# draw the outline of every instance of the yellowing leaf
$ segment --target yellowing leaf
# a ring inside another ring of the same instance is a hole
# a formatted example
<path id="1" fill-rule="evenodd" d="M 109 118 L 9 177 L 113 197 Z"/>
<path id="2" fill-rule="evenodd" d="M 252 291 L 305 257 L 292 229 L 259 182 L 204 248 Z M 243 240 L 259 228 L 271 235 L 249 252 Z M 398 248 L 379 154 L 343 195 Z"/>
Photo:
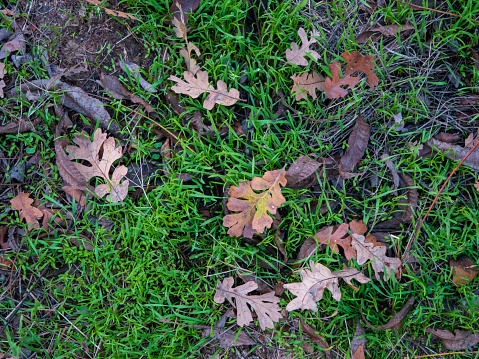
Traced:
<path id="1" fill-rule="evenodd" d="M 341 292 L 339 286 L 339 278 L 342 278 L 348 285 L 353 286 L 351 280 L 355 279 L 362 283 L 366 283 L 371 280 L 354 268 L 347 267 L 343 270 L 332 272 L 325 266 L 319 263 L 315 264 L 310 260 L 310 269 L 300 269 L 301 282 L 285 284 L 284 288 L 292 292 L 296 297 L 287 305 L 286 310 L 291 311 L 299 309 L 316 311 L 318 310 L 316 302 L 322 299 L 324 290 L 327 289 L 331 292 L 332 296 L 335 300 L 340 301 L 341 297 Z"/>
<path id="2" fill-rule="evenodd" d="M 304 73 L 300 75 L 295 74 L 291 78 L 293 79 L 294 83 L 291 93 L 296 93 L 295 97 L 296 101 L 306 98 L 308 92 L 312 96 L 313 100 L 317 98 L 316 93 L 316 89 L 324 92 L 325 84 L 325 79 L 320 75 L 316 72 L 310 73 Z"/>
<path id="3" fill-rule="evenodd" d="M 280 186 L 285 186 L 287 182 L 285 177 L 286 171 L 282 169 L 280 170 L 270 171 L 266 172 L 262 178 L 258 177 L 254 177 L 252 181 L 245 181 L 240 183 L 238 187 L 232 186 L 228 192 L 231 197 L 228 201 L 227 206 L 229 210 L 241 213 L 231 214 L 224 217 L 223 221 L 223 225 L 231 228 L 227 231 L 229 235 L 238 237 L 242 235 L 248 238 L 252 238 L 254 234 L 263 233 L 266 228 L 270 228 L 273 222 L 273 218 L 267 214 L 275 214 L 278 207 L 284 203 L 286 199 L 282 196 Z M 265 191 L 261 193 L 257 193 L 254 191 Z"/>
<path id="4" fill-rule="evenodd" d="M 305 31 L 302 27 L 298 30 L 298 34 L 302 42 L 301 48 L 294 42 L 291 43 L 291 49 L 287 49 L 286 52 L 287 63 L 298 64 L 296 65 L 306 66 L 308 65 L 308 61 L 305 56 L 307 52 L 308 54 L 316 60 L 317 60 L 321 57 L 317 52 L 310 49 L 309 47 L 313 44 L 317 42 L 317 40 L 313 38 L 309 41 Z"/>
<path id="5" fill-rule="evenodd" d="M 198 71 L 196 77 L 188 71 L 184 71 L 184 76 L 186 82 L 175 76 L 170 76 L 168 79 L 178 83 L 171 88 L 176 93 L 186 94 L 194 98 L 196 98 L 205 92 L 209 93 L 203 104 L 203 108 L 210 110 L 214 107 L 215 103 L 222 104 L 226 106 L 230 106 L 234 104 L 240 99 L 238 90 L 235 89 L 227 90 L 227 85 L 221 79 L 217 83 L 217 89 L 210 85 L 208 81 L 208 73 L 205 71 Z"/>
<path id="6" fill-rule="evenodd" d="M 262 329 L 270 328 L 274 330 L 274 322 L 278 322 L 282 317 L 279 306 L 280 298 L 276 297 L 274 291 L 261 295 L 247 295 L 248 293 L 257 289 L 258 285 L 255 281 L 250 281 L 233 289 L 234 278 L 228 277 L 223 280 L 223 282 L 219 281 L 217 283 L 216 293 L 214 297 L 214 302 L 221 304 L 226 298 L 234 308 L 235 306 L 237 313 L 237 322 L 238 326 L 242 327 L 251 323 L 253 319 L 248 304 L 253 308 L 258 317 L 259 324 Z"/>
<path id="7" fill-rule="evenodd" d="M 19 211 L 19 217 L 21 221 L 25 219 L 28 226 L 28 231 L 32 230 L 39 227 L 38 217 L 39 218 L 43 217 L 43 212 L 37 208 L 33 207 L 32 204 L 34 200 L 30 198 L 28 193 L 20 192 L 17 196 L 10 200 L 11 204 L 11 209 Z"/>
<path id="8" fill-rule="evenodd" d="M 122 201 L 127 195 L 128 191 L 129 181 L 125 180 L 121 183 L 122 178 L 127 174 L 127 168 L 123 165 L 116 168 L 110 178 L 109 172 L 112 164 L 122 156 L 122 150 L 120 146 L 116 148 L 114 137 L 107 138 L 107 134 L 102 132 L 99 127 L 94 134 L 94 138 L 92 142 L 84 136 L 76 134 L 73 140 L 78 146 L 66 146 L 65 149 L 69 156 L 69 160 L 85 160 L 91 163 L 91 168 L 75 161 L 74 164 L 80 173 L 84 176 L 87 181 L 94 177 L 101 177 L 108 183 L 99 185 L 95 188 L 95 192 L 98 196 L 102 197 L 108 194 L 107 200 L 114 203 Z M 103 154 L 101 160 L 99 157 L 100 148 L 103 148 Z"/>

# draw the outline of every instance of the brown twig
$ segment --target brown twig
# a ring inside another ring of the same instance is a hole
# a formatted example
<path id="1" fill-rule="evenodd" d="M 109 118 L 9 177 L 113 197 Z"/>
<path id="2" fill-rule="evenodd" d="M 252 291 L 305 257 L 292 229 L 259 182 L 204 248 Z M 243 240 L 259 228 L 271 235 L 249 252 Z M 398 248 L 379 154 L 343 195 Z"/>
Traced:
<path id="1" fill-rule="evenodd" d="M 443 11 L 426 7 L 421 6 L 410 3 L 400 0 L 395 0 L 398 2 L 407 5 L 415 7 L 421 9 L 425 10 L 429 10 L 435 12 L 448 15 L 459 18 L 463 19 L 463 17 L 459 15 L 448 12 Z M 475 23 L 479 23 L 479 21 L 471 19 L 467 19 Z"/>
<path id="2" fill-rule="evenodd" d="M 461 351 L 459 352 L 454 352 L 440 353 L 424 355 L 415 355 L 414 358 L 427 358 L 431 357 L 447 355 L 460 354 L 472 354 L 479 353 L 479 351 Z"/>
<path id="3" fill-rule="evenodd" d="M 412 244 L 416 238 L 424 222 L 431 211 L 439 196 L 444 189 L 447 184 L 456 171 L 468 157 L 477 147 L 479 143 L 478 141 L 465 156 L 457 165 L 448 177 L 439 191 L 435 197 L 428 210 L 422 219 L 419 225 L 415 231 L 413 235 L 409 241 L 403 254 L 401 261 L 401 266 L 402 266 L 405 258 Z"/>

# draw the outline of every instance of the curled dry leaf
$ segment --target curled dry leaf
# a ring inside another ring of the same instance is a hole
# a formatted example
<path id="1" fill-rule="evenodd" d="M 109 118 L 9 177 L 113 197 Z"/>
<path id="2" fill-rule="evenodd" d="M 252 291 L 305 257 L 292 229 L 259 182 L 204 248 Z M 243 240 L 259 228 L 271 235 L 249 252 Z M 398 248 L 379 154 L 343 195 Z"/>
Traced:
<path id="1" fill-rule="evenodd" d="M 355 333 L 353 337 L 353 339 L 350 344 L 352 359 L 363 359 L 365 358 L 364 347 L 365 343 L 366 345 L 365 331 L 358 318 L 356 318 L 356 328 Z"/>
<path id="2" fill-rule="evenodd" d="M 107 138 L 107 134 L 102 133 L 101 129 L 99 128 L 95 131 L 93 141 L 82 135 L 75 135 L 73 140 L 78 146 L 66 146 L 65 150 L 69 153 L 69 160 L 85 160 L 91 163 L 91 168 L 75 161 L 74 165 L 87 181 L 94 177 L 101 177 L 108 183 L 98 185 L 95 189 L 95 193 L 100 197 L 107 195 L 107 200 L 113 203 L 120 202 L 127 197 L 129 181 L 125 179 L 121 184 L 121 181 L 128 171 L 126 167 L 122 165 L 116 168 L 110 178 L 109 172 L 112 164 L 122 156 L 122 150 L 120 146 L 116 148 L 114 137 Z M 103 154 L 101 160 L 99 157 L 100 148 L 103 148 Z"/>
<path id="3" fill-rule="evenodd" d="M 400 179 L 397 169 L 390 157 L 388 153 L 384 153 L 381 157 L 381 160 L 384 160 L 386 165 L 391 171 L 391 172 L 393 179 L 394 187 L 391 189 L 396 189 L 399 187 Z"/>
<path id="4" fill-rule="evenodd" d="M 345 154 L 341 158 L 339 166 L 339 172 L 342 178 L 349 178 L 357 175 L 351 173 L 354 167 L 364 155 L 367 147 L 370 135 L 370 127 L 364 120 L 360 114 L 356 121 L 356 123 L 352 131 L 348 140 L 348 147 Z"/>
<path id="5" fill-rule="evenodd" d="M 295 82 L 291 91 L 293 95 L 295 92 L 295 97 L 296 101 L 306 98 L 308 92 L 314 100 L 317 98 L 316 93 L 316 88 L 320 91 L 324 91 L 325 85 L 324 86 L 325 81 L 324 77 L 323 77 L 316 72 L 310 73 L 304 73 L 300 75 L 295 74 L 291 78 Z"/>
<path id="6" fill-rule="evenodd" d="M 454 334 L 447 330 L 440 330 L 442 329 L 435 330 L 431 328 L 427 328 L 426 331 L 441 339 L 442 342 L 447 349 L 456 351 L 460 350 L 469 349 L 473 346 L 479 343 L 479 333 L 473 333 L 472 330 L 455 330 L 455 334 Z"/>
<path id="7" fill-rule="evenodd" d="M 326 357 L 326 358 L 330 358 L 331 356 L 330 346 L 321 334 L 317 333 L 315 329 L 309 325 L 302 319 L 300 319 L 301 327 L 302 331 L 306 333 L 317 345 L 323 349 L 324 349 L 324 353 Z"/>
<path id="8" fill-rule="evenodd" d="M 248 238 L 252 238 L 254 234 L 263 233 L 266 228 L 271 228 L 274 219 L 267 212 L 274 215 L 279 207 L 286 201 L 281 192 L 281 186 L 286 186 L 285 169 L 280 170 L 270 171 L 266 172 L 262 178 L 258 177 L 254 177 L 252 181 L 245 181 L 240 183 L 238 187 L 232 185 L 229 192 L 230 197 L 227 204 L 228 209 L 239 213 L 226 215 L 223 220 L 223 225 L 229 228 L 228 235 L 238 237 L 242 235 Z M 254 191 L 264 191 L 259 194 Z"/>
<path id="9" fill-rule="evenodd" d="M 187 44 L 186 48 L 182 48 L 180 51 L 180 55 L 182 55 L 185 60 L 188 71 L 192 73 L 194 76 L 200 69 L 200 67 L 196 64 L 196 60 L 191 57 L 191 54 L 193 50 L 199 58 L 200 55 L 201 57 L 201 53 L 199 49 L 191 42 L 187 42 Z"/>
<path id="10" fill-rule="evenodd" d="M 223 303 L 226 298 L 232 306 L 236 308 L 237 314 L 237 322 L 238 326 L 242 327 L 251 323 L 253 319 L 248 304 L 253 308 L 258 317 L 259 325 L 263 330 L 267 328 L 274 329 L 274 322 L 278 322 L 282 317 L 280 313 L 280 309 L 278 305 L 280 298 L 276 297 L 273 291 L 262 295 L 247 295 L 248 293 L 257 289 L 258 285 L 254 281 L 248 282 L 246 284 L 233 288 L 234 280 L 231 276 L 222 281 L 218 281 L 214 301 L 219 304 Z"/>
<path id="11" fill-rule="evenodd" d="M 332 79 L 326 77 L 325 84 L 325 94 L 326 98 L 335 99 L 333 98 L 345 97 L 348 93 L 346 89 L 341 88 L 341 86 L 349 85 L 352 90 L 361 79 L 358 77 L 351 77 L 352 74 L 359 71 L 363 72 L 367 75 L 369 84 L 371 88 L 378 86 L 379 80 L 373 71 L 374 69 L 374 57 L 368 55 L 364 56 L 358 52 L 354 51 L 351 54 L 346 51 L 341 55 L 347 62 L 346 70 L 343 77 L 340 77 L 339 72 L 341 66 L 339 62 L 333 62 L 330 66 L 330 70 L 332 75 Z"/>
<path id="12" fill-rule="evenodd" d="M 428 145 L 438 150 L 445 155 L 448 159 L 459 161 L 463 159 L 467 154 L 470 150 L 470 148 L 465 148 L 445 142 L 439 140 L 434 137 L 427 141 Z M 464 163 L 473 169 L 479 172 L 479 148 L 476 148 L 466 159 L 463 163 Z"/>
<path id="13" fill-rule="evenodd" d="M 317 60 L 321 57 L 317 52 L 310 49 L 311 45 L 318 41 L 312 37 L 309 41 L 305 31 L 302 27 L 298 30 L 298 34 L 302 42 L 301 48 L 294 42 L 291 43 L 291 49 L 287 49 L 286 52 L 287 63 L 296 64 L 302 66 L 308 66 L 308 61 L 305 56 L 307 53 L 316 60 Z"/>
<path id="14" fill-rule="evenodd" d="M 449 263 L 453 270 L 453 276 L 452 280 L 456 286 L 461 286 L 466 285 L 470 282 L 476 277 L 479 272 L 478 268 L 475 264 L 471 259 L 464 255 L 455 260 L 451 259 L 450 258 Z"/>
<path id="15" fill-rule="evenodd" d="M 314 160 L 307 156 L 299 156 L 295 161 L 290 167 L 284 176 L 287 180 L 287 187 L 294 189 L 300 189 L 307 188 L 315 184 L 317 180 L 316 176 L 316 172 L 323 163 Z"/>
<path id="16" fill-rule="evenodd" d="M 139 82 L 140 86 L 145 90 L 151 93 L 156 93 L 157 91 L 153 86 L 153 85 L 147 82 L 141 75 L 141 68 L 136 64 L 131 62 L 125 61 L 119 61 L 119 64 L 122 70 L 128 74 L 130 74 L 134 80 Z"/>
<path id="17" fill-rule="evenodd" d="M 299 309 L 316 311 L 318 310 L 316 302 L 320 301 L 323 297 L 323 293 L 326 288 L 331 292 L 334 299 L 340 302 L 341 296 L 341 292 L 339 286 L 339 278 L 345 280 L 348 284 L 352 285 L 352 279 L 356 279 L 361 283 L 366 283 L 371 280 L 356 269 L 347 267 L 343 270 L 332 272 L 326 267 L 317 262 L 316 266 L 313 261 L 309 261 L 311 269 L 300 269 L 301 282 L 285 284 L 284 288 L 292 292 L 296 297 L 287 305 L 286 310 L 291 311 Z"/>
<path id="18" fill-rule="evenodd" d="M 409 30 L 414 30 L 414 26 L 410 24 L 406 23 L 405 25 L 395 25 L 397 24 L 391 25 L 381 26 L 373 29 L 362 32 L 360 35 L 356 36 L 356 42 L 359 44 L 363 44 L 367 42 L 368 38 L 371 38 L 372 41 L 376 41 L 383 37 L 393 37 L 402 32 L 411 31 Z"/>
<path id="19" fill-rule="evenodd" d="M 362 305 L 361 308 L 361 315 L 363 320 L 367 326 L 371 329 L 380 331 L 381 330 L 385 330 L 399 328 L 403 319 L 404 319 L 411 309 L 414 303 L 415 299 L 414 297 L 410 297 L 401 310 L 397 313 L 385 324 L 378 327 L 373 327 L 366 319 L 362 311 Z"/>
<path id="20" fill-rule="evenodd" d="M 210 110 L 214 107 L 215 103 L 222 104 L 226 106 L 231 106 L 240 100 L 238 90 L 235 89 L 227 90 L 227 85 L 221 79 L 217 83 L 217 89 L 210 85 L 208 81 L 208 73 L 205 71 L 197 71 L 197 79 L 193 74 L 185 70 L 184 75 L 186 82 L 175 76 L 170 76 L 168 79 L 178 83 L 171 88 L 174 92 L 188 95 L 194 98 L 196 98 L 207 91 L 209 94 L 203 104 L 203 108 Z"/>
<path id="21" fill-rule="evenodd" d="M 118 99 L 126 99 L 141 105 L 145 108 L 148 113 L 156 112 L 151 105 L 141 98 L 133 94 L 126 89 L 116 77 L 111 76 L 100 73 L 100 80 L 96 80 L 106 91 L 110 93 L 113 98 Z"/>
<path id="22" fill-rule="evenodd" d="M 40 117 L 36 117 L 33 121 L 23 118 L 20 118 L 20 120 L 12 120 L 5 125 L 0 125 L 0 134 L 12 134 L 28 132 L 32 131 L 40 124 L 42 120 Z"/>
<path id="23" fill-rule="evenodd" d="M 10 200 L 11 204 L 11 209 L 19 211 L 19 215 L 20 221 L 26 220 L 28 232 L 36 228 L 39 228 L 39 224 L 38 219 L 44 216 L 43 215 L 42 211 L 32 206 L 34 200 L 30 198 L 28 193 L 20 192 L 17 196 Z"/>

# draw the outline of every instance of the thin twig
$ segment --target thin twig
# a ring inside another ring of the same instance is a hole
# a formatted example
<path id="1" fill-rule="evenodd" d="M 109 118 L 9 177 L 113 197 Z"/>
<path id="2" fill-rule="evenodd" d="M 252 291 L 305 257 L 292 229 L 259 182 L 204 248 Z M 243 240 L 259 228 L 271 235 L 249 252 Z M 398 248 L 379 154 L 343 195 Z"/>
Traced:
<path id="1" fill-rule="evenodd" d="M 410 3 L 400 0 L 395 0 L 400 3 L 418 8 L 425 10 L 429 10 L 435 12 L 448 15 L 459 18 L 463 19 L 463 17 L 459 15 L 448 12 L 443 11 L 426 7 L 421 6 Z M 479 23 L 479 21 L 471 19 L 467 19 L 475 23 Z"/>
<path id="2" fill-rule="evenodd" d="M 446 355 L 461 354 L 472 354 L 479 353 L 479 351 L 462 351 L 460 352 L 454 352 L 440 353 L 424 355 L 419 355 L 421 356 L 415 355 L 414 357 L 415 359 L 418 358 L 426 358 L 440 356 Z"/>

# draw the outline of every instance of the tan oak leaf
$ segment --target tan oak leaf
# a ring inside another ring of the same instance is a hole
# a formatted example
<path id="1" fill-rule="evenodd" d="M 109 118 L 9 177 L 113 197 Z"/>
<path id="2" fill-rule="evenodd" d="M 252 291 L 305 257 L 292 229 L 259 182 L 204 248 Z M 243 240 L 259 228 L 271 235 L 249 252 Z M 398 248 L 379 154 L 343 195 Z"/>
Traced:
<path id="1" fill-rule="evenodd" d="M 217 89 L 210 85 L 208 81 L 208 73 L 205 71 L 199 71 L 196 73 L 197 77 L 188 71 L 184 71 L 185 82 L 176 76 L 170 76 L 168 79 L 178 83 L 171 88 L 174 92 L 188 95 L 194 98 L 196 98 L 205 92 L 209 93 L 203 104 L 203 108 L 210 110 L 214 107 L 215 103 L 221 104 L 227 106 L 231 106 L 240 100 L 239 95 L 239 91 L 235 89 L 228 91 L 226 83 L 221 80 L 217 81 Z"/>
<path id="2" fill-rule="evenodd" d="M 121 146 L 116 147 L 114 137 L 107 138 L 107 134 L 102 132 L 99 127 L 94 134 L 93 141 L 82 135 L 75 135 L 73 141 L 77 146 L 70 145 L 65 147 L 67 153 L 70 160 L 84 160 L 90 162 L 91 166 L 87 166 L 77 162 L 74 163 L 79 172 L 84 176 L 87 181 L 94 177 L 101 177 L 108 183 L 98 185 L 95 189 L 95 193 L 100 197 L 107 195 L 106 199 L 113 203 L 120 202 L 127 197 L 129 182 L 128 180 L 121 181 L 126 175 L 128 171 L 126 167 L 122 165 L 115 168 L 110 179 L 109 173 L 112 166 L 115 161 L 121 158 L 122 154 L 122 150 Z M 100 160 L 100 149 L 104 150 Z"/>
<path id="3" fill-rule="evenodd" d="M 186 66 L 189 72 L 190 72 L 194 75 L 200 70 L 200 66 L 197 65 L 196 60 L 191 57 L 191 54 L 193 50 L 199 58 L 200 54 L 201 56 L 201 53 L 199 49 L 191 42 L 187 42 L 187 44 L 186 48 L 182 48 L 180 51 L 180 55 L 182 55 L 186 63 Z"/>
<path id="4" fill-rule="evenodd" d="M 291 93 L 295 93 L 296 102 L 307 97 L 307 92 L 311 95 L 313 99 L 317 99 L 316 93 L 316 89 L 320 91 L 324 91 L 325 85 L 325 79 L 320 75 L 316 72 L 310 73 L 304 73 L 300 75 L 295 74 L 290 78 L 294 80 L 294 84 Z"/>
<path id="5" fill-rule="evenodd" d="M 302 42 L 301 49 L 296 42 L 291 42 L 291 49 L 287 49 L 286 52 L 287 63 L 296 64 L 302 66 L 308 66 L 308 61 L 305 56 L 307 52 L 308 54 L 316 60 L 320 59 L 320 55 L 315 51 L 310 49 L 311 45 L 318 41 L 312 37 L 309 41 L 305 31 L 302 27 L 298 30 L 298 34 Z"/>
<path id="6" fill-rule="evenodd" d="M 282 317 L 279 306 L 280 298 L 276 297 L 274 291 L 261 295 L 247 295 L 248 293 L 257 289 L 258 285 L 255 281 L 250 281 L 242 285 L 233 288 L 234 281 L 234 277 L 227 277 L 222 282 L 218 280 L 214 301 L 219 304 L 223 303 L 226 298 L 232 306 L 236 308 L 237 314 L 237 322 L 238 326 L 242 327 L 252 322 L 253 318 L 250 310 L 248 304 L 253 308 L 258 317 L 259 325 L 263 330 L 267 328 L 274 329 L 274 322 L 278 322 Z"/>
<path id="7" fill-rule="evenodd" d="M 281 186 L 285 186 L 287 182 L 285 177 L 286 171 L 283 169 L 266 172 L 262 178 L 258 177 L 254 177 L 252 181 L 245 181 L 240 183 L 239 186 L 231 186 L 229 192 L 230 197 L 227 204 L 228 209 L 239 213 L 226 215 L 223 220 L 223 225 L 229 228 L 228 235 L 238 237 L 242 235 L 248 238 L 252 238 L 254 234 L 263 233 L 266 228 L 270 228 L 273 222 L 273 218 L 268 213 L 275 215 L 277 209 L 286 201 L 281 192 Z M 254 191 L 262 191 L 264 192 L 258 193 Z"/>
<path id="8" fill-rule="evenodd" d="M 28 232 L 36 228 L 39 228 L 39 224 L 38 219 L 43 217 L 43 212 L 37 208 L 33 207 L 32 204 L 34 200 L 30 198 L 28 193 L 20 192 L 18 195 L 10 200 L 11 204 L 11 209 L 19 211 L 19 217 L 22 222 L 24 218 L 28 226 L 27 225 Z"/>
<path id="9" fill-rule="evenodd" d="M 356 250 L 357 254 L 357 261 L 359 265 L 362 265 L 368 261 L 371 261 L 371 265 L 378 280 L 380 279 L 379 274 L 384 272 L 384 279 L 388 280 L 391 274 L 398 272 L 401 265 L 401 260 L 398 258 L 386 257 L 386 246 L 375 245 L 375 242 L 366 242 L 366 238 L 362 235 L 352 233 L 352 242 L 351 244 L 352 248 Z"/>
<path id="10" fill-rule="evenodd" d="M 286 310 L 291 311 L 299 309 L 317 311 L 317 302 L 321 300 L 325 289 L 329 290 L 335 300 L 340 301 L 341 297 L 341 291 L 339 287 L 339 277 L 346 281 L 348 285 L 354 287 L 351 282 L 353 278 L 362 283 L 366 283 L 371 280 L 356 269 L 347 267 L 343 270 L 332 272 L 325 266 L 319 263 L 315 264 L 310 260 L 310 269 L 300 269 L 301 282 L 285 284 L 284 288 L 292 292 L 296 297 L 287 305 Z"/>

